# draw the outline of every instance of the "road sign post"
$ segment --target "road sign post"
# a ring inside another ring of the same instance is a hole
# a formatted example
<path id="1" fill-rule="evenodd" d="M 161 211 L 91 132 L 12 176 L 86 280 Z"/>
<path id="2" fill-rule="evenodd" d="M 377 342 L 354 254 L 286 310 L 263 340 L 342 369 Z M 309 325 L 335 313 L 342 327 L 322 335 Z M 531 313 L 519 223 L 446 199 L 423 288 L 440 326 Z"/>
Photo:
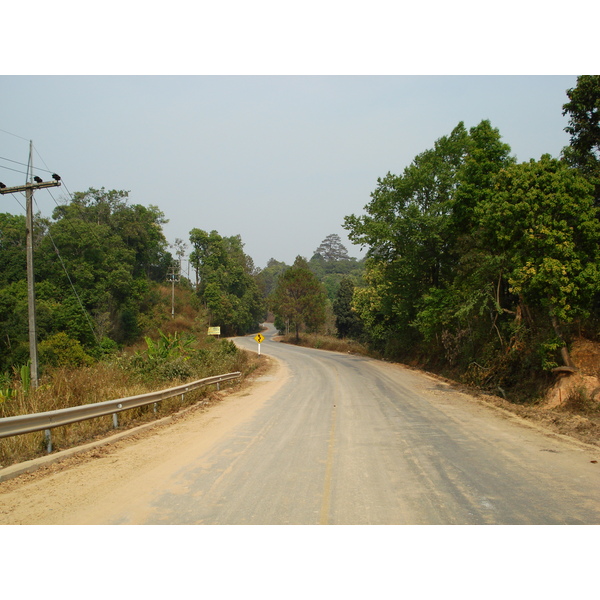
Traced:
<path id="1" fill-rule="evenodd" d="M 261 333 L 258 333 L 254 338 L 255 340 L 258 344 L 258 355 L 259 357 L 261 353 L 260 348 L 261 343 L 263 342 L 265 338 L 264 337 Z"/>

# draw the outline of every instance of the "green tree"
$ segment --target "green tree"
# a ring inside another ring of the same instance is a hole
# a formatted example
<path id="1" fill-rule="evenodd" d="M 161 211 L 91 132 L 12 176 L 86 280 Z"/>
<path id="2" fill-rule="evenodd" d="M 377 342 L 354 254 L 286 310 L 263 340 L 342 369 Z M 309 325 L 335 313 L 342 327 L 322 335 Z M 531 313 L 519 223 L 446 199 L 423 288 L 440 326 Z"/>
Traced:
<path id="1" fill-rule="evenodd" d="M 573 88 L 566 91 L 569 101 L 563 105 L 563 115 L 569 115 L 569 124 L 565 129 L 571 136 L 570 146 L 564 150 L 564 157 L 570 164 L 578 168 L 591 179 L 595 186 L 595 194 L 596 204 L 600 206 L 600 75 L 585 75 L 577 77 L 577 85 Z"/>
<path id="2" fill-rule="evenodd" d="M 510 156 L 510 146 L 502 141 L 499 131 L 486 120 L 469 130 L 469 139 L 466 152 L 456 175 L 458 183 L 449 203 L 450 209 L 448 236 L 452 242 L 448 250 L 453 258 L 449 275 L 443 286 L 432 287 L 422 295 L 417 304 L 418 310 L 413 324 L 424 337 L 431 349 L 437 348 L 455 363 L 461 359 L 461 354 L 467 363 L 478 357 L 482 361 L 483 348 L 490 345 L 490 330 L 498 335 L 492 336 L 493 344 L 500 343 L 500 348 L 493 347 L 493 351 L 502 350 L 507 346 L 507 332 L 501 332 L 506 320 L 505 309 L 510 310 L 506 305 L 509 299 L 508 287 L 503 276 L 505 268 L 503 255 L 481 238 L 476 208 L 485 202 L 492 211 L 496 177 L 501 170 L 515 163 L 514 157 Z"/>
<path id="3" fill-rule="evenodd" d="M 339 338 L 344 338 L 348 337 L 355 338 L 359 337 L 362 332 L 362 322 L 357 312 L 353 306 L 353 301 L 355 285 L 351 278 L 344 278 L 340 283 L 336 297 L 333 303 L 333 310 L 335 317 L 335 323 Z"/>
<path id="4" fill-rule="evenodd" d="M 267 262 L 267 266 L 257 274 L 257 282 L 264 298 L 267 298 L 275 289 L 279 276 L 289 268 L 289 265 L 285 264 L 285 262 L 278 261 L 272 258 Z"/>
<path id="5" fill-rule="evenodd" d="M 324 239 L 315 251 L 314 255 L 319 255 L 326 261 L 336 261 L 347 260 L 350 258 L 346 248 L 343 244 L 339 235 L 335 234 L 330 234 Z"/>
<path id="6" fill-rule="evenodd" d="M 298 255 L 293 265 L 284 272 L 279 278 L 276 288 L 271 297 L 271 307 L 277 317 L 295 331 L 296 341 L 299 340 L 300 328 L 304 326 L 310 331 L 316 331 L 325 323 L 327 299 L 324 288 L 310 269 L 306 260 Z"/>
<path id="7" fill-rule="evenodd" d="M 594 297 L 600 290 L 599 250 L 600 228 L 597 209 L 594 205 L 592 185 L 576 170 L 545 154 L 540 160 L 511 166 L 497 174 L 495 194 L 476 208 L 488 244 L 505 257 L 506 276 L 511 292 L 517 296 L 521 305 L 538 306 L 544 308 L 558 338 L 562 341 L 561 325 L 571 323 L 576 317 L 588 317 Z M 563 343 L 563 359 L 569 365 L 569 359 Z"/>
<path id="8" fill-rule="evenodd" d="M 24 278 L 26 271 L 26 228 L 25 217 L 20 215 L 17 216 L 4 213 L 0 215 L 0 254 L 2 258 L 2 267 L 0 270 L 0 286 L 15 282 Z"/>
<path id="9" fill-rule="evenodd" d="M 371 201 L 365 208 L 367 215 L 346 217 L 344 226 L 349 232 L 349 239 L 368 248 L 365 278 L 375 287 L 374 293 L 360 292 L 357 297 L 357 308 L 369 331 L 383 342 L 386 337 L 406 346 L 415 340 L 411 325 L 417 313 L 419 300 L 431 288 L 444 287 L 451 278 L 457 258 L 452 252 L 454 242 L 451 200 L 459 183 L 458 174 L 469 148 L 470 138 L 462 122 L 448 135 L 436 141 L 434 148 L 419 154 L 399 177 L 388 173 L 386 177 L 378 180 L 378 186 L 371 196 Z"/>
<path id="10" fill-rule="evenodd" d="M 85 192 L 75 192 L 70 202 L 58 206 L 49 220 L 36 216 L 34 227 L 34 259 L 36 279 L 37 327 L 40 342 L 61 332 L 80 343 L 87 353 L 101 352 L 100 344 L 104 335 L 119 343 L 133 341 L 141 332 L 139 321 L 142 311 L 148 308 L 150 285 L 153 280 L 161 281 L 171 260 L 161 226 L 167 221 L 155 206 L 128 205 L 128 192 L 91 188 Z M 0 334 L 5 343 L 0 343 L 0 362 L 6 367 L 20 363 L 27 338 L 27 311 L 25 253 L 25 219 L 19 216 L 0 215 L 0 249 L 5 267 L 0 273 L 0 304 L 3 310 L 0 316 Z"/>
<path id="11" fill-rule="evenodd" d="M 223 334 L 242 334 L 257 328 L 259 322 L 264 316 L 264 301 L 257 283 L 252 259 L 243 252 L 243 244 L 240 236 L 222 237 L 215 231 L 208 232 L 196 228 L 190 231 L 190 239 L 193 249 L 190 255 L 190 260 L 196 272 L 196 286 L 198 295 L 206 306 L 211 317 L 211 324 L 221 326 Z"/>

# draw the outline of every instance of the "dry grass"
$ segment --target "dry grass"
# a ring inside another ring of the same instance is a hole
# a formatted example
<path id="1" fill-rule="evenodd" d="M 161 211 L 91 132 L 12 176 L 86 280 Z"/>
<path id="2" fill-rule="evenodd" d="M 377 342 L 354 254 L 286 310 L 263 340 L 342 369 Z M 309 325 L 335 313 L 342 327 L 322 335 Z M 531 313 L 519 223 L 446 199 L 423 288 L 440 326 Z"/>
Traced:
<path id="1" fill-rule="evenodd" d="M 282 342 L 312 348 L 345 353 L 365 355 L 371 355 L 366 347 L 358 342 L 350 339 L 342 339 L 332 336 L 320 334 L 316 334 L 302 333 L 297 343 L 294 333 L 280 338 Z"/>
<path id="2" fill-rule="evenodd" d="M 41 381 L 38 390 L 26 392 L 18 385 L 14 388 L 14 395 L 0 404 L 0 418 L 55 410 L 132 396 L 175 386 L 185 382 L 176 379 L 159 383 L 155 380 L 141 378 L 138 373 L 128 368 L 126 359 L 125 365 L 118 363 L 98 363 L 92 366 L 75 370 L 57 369 L 46 375 Z M 117 413 L 119 429 L 125 429 L 166 416 L 197 402 L 213 392 L 204 388 L 187 393 L 183 399 L 179 396 L 146 406 Z M 52 429 L 53 451 L 63 450 L 110 434 L 114 431 L 112 415 Z M 44 431 L 0 439 L 0 466 L 6 466 L 45 455 L 47 451 Z M 220 355 L 203 365 L 198 365 L 193 377 L 187 381 L 227 372 L 241 371 L 244 375 L 252 372 L 257 367 L 253 355 L 242 351 L 229 357 Z M 227 385 L 238 385 L 235 381 Z"/>

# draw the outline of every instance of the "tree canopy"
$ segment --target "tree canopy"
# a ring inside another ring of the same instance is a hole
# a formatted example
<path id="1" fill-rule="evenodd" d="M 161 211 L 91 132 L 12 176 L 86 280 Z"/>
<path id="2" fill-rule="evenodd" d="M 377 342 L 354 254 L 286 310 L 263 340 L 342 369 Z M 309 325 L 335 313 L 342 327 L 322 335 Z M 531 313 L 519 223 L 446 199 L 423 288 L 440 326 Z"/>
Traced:
<path id="1" fill-rule="evenodd" d="M 572 165 L 582 170 L 595 186 L 595 196 L 596 204 L 600 206 L 600 75 L 585 75 L 577 77 L 577 85 L 573 88 L 566 91 L 569 101 L 563 105 L 563 115 L 569 115 L 569 122 L 565 130 L 571 135 L 570 146 L 563 151 L 566 160 Z"/>
<path id="2" fill-rule="evenodd" d="M 91 188 L 85 192 L 75 192 L 70 202 L 58 206 L 50 219 L 35 218 L 34 227 L 34 259 L 36 283 L 37 326 L 40 342 L 61 332 L 93 353 L 101 351 L 104 338 L 123 343 L 134 340 L 140 333 L 140 317 L 148 298 L 150 282 L 163 279 L 172 259 L 161 227 L 167 221 L 159 208 L 128 204 L 128 192 Z M 27 312 L 25 227 L 25 217 L 0 214 L 0 246 L 5 267 L 0 271 L 0 359 L 0 367 L 5 369 L 12 365 L 25 363 L 28 354 Z"/>
<path id="3" fill-rule="evenodd" d="M 301 327 L 305 327 L 309 331 L 316 331 L 325 322 L 326 314 L 325 310 L 327 299 L 325 289 L 310 269 L 307 261 L 298 255 L 293 265 L 286 270 L 279 278 L 275 289 L 271 297 L 271 307 L 279 322 L 288 330 L 293 329 L 298 340 Z"/>
<path id="4" fill-rule="evenodd" d="M 352 304 L 373 344 L 392 356 L 407 356 L 416 353 L 457 365 L 473 374 L 472 364 L 479 364 L 477 377 L 496 382 L 523 368 L 549 369 L 560 360 L 568 361 L 564 332 L 575 322 L 579 330 L 592 324 L 600 292 L 598 211 L 594 204 L 593 137 L 587 137 L 583 147 L 574 141 L 574 151 L 585 153 L 577 166 L 548 156 L 518 164 L 497 130 L 486 120 L 466 131 L 463 123 L 435 142 L 434 147 L 419 154 L 400 176 L 389 173 L 378 182 L 363 216 L 347 215 L 344 223 L 352 241 L 368 247 L 364 285 L 355 288 Z M 595 82 L 579 78 L 579 87 L 586 87 L 585 106 L 596 106 L 587 89 Z M 573 102 L 581 95 L 570 89 L 572 102 L 566 106 L 574 114 Z M 586 127 L 595 123 L 589 109 Z M 578 130 L 572 122 L 574 136 Z"/>
<path id="5" fill-rule="evenodd" d="M 265 304 L 256 280 L 252 259 L 243 252 L 243 244 L 240 236 L 223 237 L 213 230 L 209 233 L 203 230 L 195 228 L 190 231 L 190 241 L 193 249 L 190 255 L 190 261 L 196 271 L 197 293 L 209 311 L 211 325 L 220 326 L 223 335 L 244 334 L 257 328 L 259 323 L 265 317 Z"/>

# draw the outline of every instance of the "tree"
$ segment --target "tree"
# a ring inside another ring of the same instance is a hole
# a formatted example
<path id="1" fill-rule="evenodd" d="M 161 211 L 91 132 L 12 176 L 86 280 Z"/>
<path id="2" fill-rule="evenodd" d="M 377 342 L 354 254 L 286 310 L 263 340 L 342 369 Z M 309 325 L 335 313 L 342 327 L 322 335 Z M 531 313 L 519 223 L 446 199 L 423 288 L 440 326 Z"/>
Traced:
<path id="1" fill-rule="evenodd" d="M 571 136 L 570 146 L 564 150 L 565 159 L 572 165 L 578 168 L 591 179 L 596 187 L 595 192 L 596 204 L 600 206 L 600 75 L 586 75 L 577 77 L 577 86 L 566 91 L 570 101 L 563 105 L 563 115 L 569 115 L 569 124 L 565 129 Z"/>
<path id="2" fill-rule="evenodd" d="M 347 250 L 341 241 L 339 235 L 335 234 L 330 234 L 324 239 L 315 251 L 314 255 L 319 255 L 326 261 L 334 261 L 349 260 L 349 256 Z"/>
<path id="3" fill-rule="evenodd" d="M 2 258 L 2 269 L 0 269 L 0 285 L 4 285 L 18 281 L 24 278 L 26 271 L 26 221 L 24 216 L 17 216 L 9 214 L 0 214 L 0 251 Z"/>
<path id="4" fill-rule="evenodd" d="M 289 265 L 271 258 L 267 263 L 266 267 L 257 274 L 257 281 L 264 298 L 267 298 L 275 289 L 279 276 L 289 268 Z"/>
<path id="5" fill-rule="evenodd" d="M 264 303 L 256 279 L 252 259 L 243 252 L 243 244 L 240 236 L 222 237 L 215 231 L 208 232 L 195 228 L 190 231 L 190 241 L 194 250 L 190 253 L 190 260 L 196 272 L 196 292 L 210 312 L 211 324 L 221 326 L 224 334 L 242 334 L 256 328 L 260 319 L 264 317 Z"/>
<path id="6" fill-rule="evenodd" d="M 326 294 L 321 284 L 311 271 L 306 260 L 298 255 L 292 267 L 288 268 L 279 278 L 274 292 L 271 297 L 271 307 L 276 316 L 282 320 L 295 330 L 296 341 L 299 341 L 300 328 L 304 326 L 310 331 L 315 331 L 326 322 Z"/>
<path id="7" fill-rule="evenodd" d="M 333 311 L 335 315 L 335 324 L 338 332 L 338 336 L 342 338 L 348 337 L 357 338 L 362 332 L 362 322 L 357 312 L 353 307 L 354 283 L 350 278 L 344 278 L 340 283 L 336 297 L 333 306 Z"/>
<path id="8" fill-rule="evenodd" d="M 161 227 L 168 222 L 163 212 L 153 205 L 146 207 L 140 204 L 128 205 L 129 192 L 121 190 L 110 190 L 89 188 L 86 192 L 75 192 L 70 203 L 57 207 L 53 213 L 53 219 L 58 222 L 65 221 L 71 223 L 71 229 L 80 233 L 85 231 L 93 237 L 96 227 L 103 226 L 107 229 L 97 231 L 108 231 L 119 238 L 122 244 L 133 252 L 132 277 L 146 276 L 155 281 L 163 281 L 173 258 L 168 252 L 168 244 Z"/>
<path id="9" fill-rule="evenodd" d="M 99 349 L 104 335 L 119 343 L 132 342 L 141 331 L 140 316 L 148 304 L 151 280 L 161 281 L 171 260 L 161 226 L 167 221 L 157 207 L 127 204 L 128 192 L 91 188 L 84 192 L 75 192 L 70 202 L 57 206 L 50 220 L 36 217 L 34 228 L 34 259 L 36 278 L 37 331 L 40 342 L 61 332 L 81 344 L 88 354 Z M 25 218 L 0 215 L 0 247 L 5 268 L 0 272 L 0 303 L 3 309 L 0 318 L 0 338 L 6 343 L 0 344 L 0 364 L 6 367 L 22 362 L 23 348 L 27 338 L 27 317 L 25 253 Z"/>
<path id="10" fill-rule="evenodd" d="M 449 201 L 450 215 L 447 235 L 452 242 L 447 249 L 452 259 L 447 261 L 450 266 L 447 278 L 443 285 L 431 288 L 422 295 L 417 304 L 418 311 L 412 323 L 424 337 L 430 348 L 437 346 L 453 362 L 458 362 L 462 355 L 468 363 L 478 356 L 481 362 L 484 348 L 504 351 L 507 344 L 505 333 L 501 331 L 506 319 L 502 305 L 506 300 L 507 285 L 503 277 L 504 269 L 503 257 L 488 242 L 481 239 L 476 208 L 484 202 L 493 211 L 493 204 L 490 200 L 494 195 L 496 177 L 499 172 L 516 162 L 510 155 L 510 146 L 502 141 L 498 129 L 494 128 L 487 119 L 470 129 L 467 149 L 456 175 L 458 183 Z M 490 330 L 497 334 L 490 342 Z M 500 348 L 494 347 L 500 342 Z"/>
<path id="11" fill-rule="evenodd" d="M 501 141 L 501 137 L 498 129 L 494 128 L 488 120 L 484 120 L 469 130 L 469 140 L 466 153 L 457 174 L 457 178 L 459 182 L 451 201 L 452 209 L 452 226 L 454 236 L 463 236 L 472 234 L 475 216 L 474 208 L 481 202 L 490 197 L 494 189 L 494 178 L 498 172 L 516 162 L 515 158 L 510 155 L 511 149 L 509 145 Z"/>
<path id="12" fill-rule="evenodd" d="M 349 232 L 349 239 L 368 248 L 365 278 L 374 286 L 373 293 L 359 291 L 356 300 L 360 315 L 372 334 L 384 342 L 387 335 L 406 346 L 413 341 L 412 323 L 417 313 L 419 301 L 428 290 L 445 286 L 450 279 L 457 259 L 452 251 L 454 242 L 451 200 L 459 183 L 458 174 L 469 148 L 470 138 L 462 122 L 448 135 L 435 142 L 434 148 L 419 154 L 399 177 L 389 173 L 382 179 L 378 179 L 378 186 L 372 194 L 370 203 L 365 207 L 367 214 L 359 217 L 353 215 L 346 217 L 344 226 Z"/>
<path id="13" fill-rule="evenodd" d="M 561 331 L 561 325 L 570 323 L 577 317 L 588 317 L 594 296 L 600 291 L 599 247 L 600 233 L 599 210 L 594 206 L 592 186 L 581 173 L 549 155 L 544 155 L 540 160 L 511 166 L 497 174 L 495 194 L 476 208 L 487 242 L 497 253 L 505 255 L 506 275 L 512 293 L 518 296 L 521 305 L 536 305 L 544 308 L 558 339 L 563 343 L 563 359 L 568 366 L 569 360 Z"/>

